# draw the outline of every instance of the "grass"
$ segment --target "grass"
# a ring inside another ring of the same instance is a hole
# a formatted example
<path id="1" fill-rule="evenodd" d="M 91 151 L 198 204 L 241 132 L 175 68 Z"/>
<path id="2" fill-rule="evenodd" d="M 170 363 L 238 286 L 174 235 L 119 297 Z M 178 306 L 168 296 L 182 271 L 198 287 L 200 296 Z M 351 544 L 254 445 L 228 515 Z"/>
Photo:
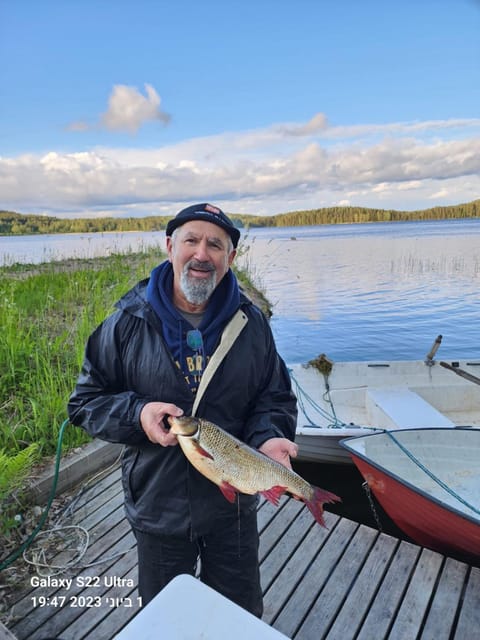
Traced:
<path id="1" fill-rule="evenodd" d="M 27 475 L 32 464 L 55 453 L 60 426 L 66 418 L 66 404 L 80 370 L 85 343 L 90 333 L 113 308 L 114 302 L 136 282 L 145 277 L 160 260 L 157 250 L 139 254 L 116 255 L 105 258 L 46 263 L 39 265 L 15 265 L 0 269 L 0 410 L 0 468 L 4 481 L 0 485 L 0 502 L 7 498 L 13 489 L 18 489 L 19 479 Z M 65 431 L 63 448 L 67 450 L 87 442 L 90 437 L 80 429 L 70 428 Z"/>
<path id="2" fill-rule="evenodd" d="M 67 416 L 66 405 L 81 367 L 85 343 L 92 330 L 113 310 L 114 303 L 139 280 L 147 277 L 151 270 L 164 258 L 156 248 L 139 253 L 120 254 L 102 258 L 43 263 L 39 265 L 12 265 L 0 269 L 0 411 L 0 472 L 4 481 L 0 484 L 0 512 L 4 501 L 16 491 L 34 463 L 55 453 L 60 428 Z M 82 430 L 74 427 L 65 429 L 63 451 L 79 446 L 91 438 Z M 251 291 L 248 274 L 236 271 L 241 285 Z M 265 299 L 260 297 L 259 302 L 265 308 Z"/>

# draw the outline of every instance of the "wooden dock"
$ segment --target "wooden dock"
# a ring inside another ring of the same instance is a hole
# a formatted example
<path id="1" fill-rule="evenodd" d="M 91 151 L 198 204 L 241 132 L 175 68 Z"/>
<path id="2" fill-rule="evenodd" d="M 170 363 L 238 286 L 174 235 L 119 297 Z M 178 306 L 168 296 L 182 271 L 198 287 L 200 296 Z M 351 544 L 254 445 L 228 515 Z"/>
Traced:
<path id="1" fill-rule="evenodd" d="M 301 502 L 285 498 L 278 509 L 265 501 L 259 507 L 261 573 L 265 607 L 264 620 L 290 638 L 300 640 L 339 639 L 375 640 L 390 639 L 473 640 L 480 637 L 480 568 L 467 565 L 331 513 L 326 514 L 327 529 L 321 528 Z M 77 503 L 73 520 L 89 531 L 89 546 L 80 564 L 92 566 L 72 569 L 55 577 L 72 580 L 66 586 L 48 587 L 29 585 L 10 602 L 10 616 L 6 626 L 18 640 L 38 640 L 49 637 L 67 640 L 111 640 L 139 610 L 137 599 L 135 541 L 124 515 L 120 471 L 116 469 L 86 492 Z"/>

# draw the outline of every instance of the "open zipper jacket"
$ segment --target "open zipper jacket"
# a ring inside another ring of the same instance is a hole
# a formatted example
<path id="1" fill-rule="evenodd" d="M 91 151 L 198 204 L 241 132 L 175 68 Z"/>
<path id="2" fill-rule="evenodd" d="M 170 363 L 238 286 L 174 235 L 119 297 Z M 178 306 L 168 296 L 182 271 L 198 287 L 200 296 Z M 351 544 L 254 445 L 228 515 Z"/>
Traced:
<path id="1" fill-rule="evenodd" d="M 239 505 L 229 503 L 223 496 L 218 487 L 195 470 L 188 461 L 179 446 L 167 447 L 151 443 L 141 427 L 139 416 L 144 405 L 153 401 L 169 402 L 181 407 L 186 415 L 190 415 L 195 397 L 171 354 L 163 337 L 162 322 L 146 299 L 148 280 L 144 280 L 127 293 L 117 304 L 117 310 L 94 331 L 87 342 L 82 370 L 68 404 L 68 414 L 72 423 L 85 429 L 90 435 L 107 441 L 126 445 L 122 462 L 122 476 L 127 517 L 134 528 L 153 534 L 199 536 L 207 532 L 213 516 L 229 510 L 255 508 L 257 497 L 241 495 Z M 196 415 L 217 424 L 255 449 L 272 436 L 294 439 L 297 410 L 287 368 L 277 352 L 269 324 L 262 312 L 241 292 L 240 307 L 249 320 L 214 374 L 199 404 Z"/>

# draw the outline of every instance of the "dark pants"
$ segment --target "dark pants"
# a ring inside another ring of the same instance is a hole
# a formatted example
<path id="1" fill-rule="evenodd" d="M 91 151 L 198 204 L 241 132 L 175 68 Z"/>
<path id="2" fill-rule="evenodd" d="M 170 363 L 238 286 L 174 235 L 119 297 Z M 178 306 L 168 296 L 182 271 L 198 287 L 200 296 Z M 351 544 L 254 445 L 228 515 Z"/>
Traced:
<path id="1" fill-rule="evenodd" d="M 137 542 L 139 582 L 138 587 L 144 605 L 148 602 L 176 576 L 183 573 L 195 575 L 199 566 L 199 574 L 201 581 L 234 602 L 258 617 L 262 616 L 263 608 L 258 559 L 259 538 L 257 529 L 256 510 L 241 514 L 240 519 L 237 514 L 224 516 L 215 520 L 209 533 L 193 540 L 177 537 L 153 535 L 134 529 Z"/>

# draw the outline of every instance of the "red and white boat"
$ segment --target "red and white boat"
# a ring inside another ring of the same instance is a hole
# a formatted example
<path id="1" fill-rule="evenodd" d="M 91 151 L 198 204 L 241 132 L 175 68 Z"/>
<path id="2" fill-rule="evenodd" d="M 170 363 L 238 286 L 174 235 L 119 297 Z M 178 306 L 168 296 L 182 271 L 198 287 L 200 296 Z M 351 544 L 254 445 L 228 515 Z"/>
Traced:
<path id="1" fill-rule="evenodd" d="M 450 429 L 438 428 L 409 429 L 379 432 L 364 436 L 344 439 L 339 444 L 348 451 L 372 492 L 390 518 L 416 543 L 446 555 L 450 555 L 480 567 L 480 428 L 459 427 Z"/>

